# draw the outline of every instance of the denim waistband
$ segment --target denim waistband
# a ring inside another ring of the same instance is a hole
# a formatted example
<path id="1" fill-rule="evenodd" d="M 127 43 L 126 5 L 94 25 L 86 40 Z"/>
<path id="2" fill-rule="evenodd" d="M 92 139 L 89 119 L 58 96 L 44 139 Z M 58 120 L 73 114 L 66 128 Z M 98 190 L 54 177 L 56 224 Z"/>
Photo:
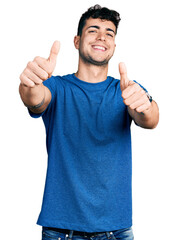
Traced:
<path id="1" fill-rule="evenodd" d="M 68 238 L 71 239 L 73 235 L 74 236 L 88 237 L 88 238 L 97 236 L 102 234 L 106 234 L 106 235 L 108 238 L 111 232 L 86 232 L 74 231 L 66 229 L 55 228 L 47 227 L 46 228 L 46 229 L 61 233 L 66 234 L 70 237 Z"/>

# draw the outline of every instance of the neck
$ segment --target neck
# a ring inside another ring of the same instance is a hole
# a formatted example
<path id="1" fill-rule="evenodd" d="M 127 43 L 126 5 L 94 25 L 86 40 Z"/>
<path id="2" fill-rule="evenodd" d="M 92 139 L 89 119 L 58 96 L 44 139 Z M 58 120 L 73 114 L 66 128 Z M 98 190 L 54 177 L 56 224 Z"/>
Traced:
<path id="1" fill-rule="evenodd" d="M 96 83 L 101 82 L 107 79 L 108 69 L 108 64 L 107 64 L 103 66 L 98 66 L 91 64 L 85 64 L 80 61 L 79 62 L 78 70 L 75 75 L 75 76 L 81 80 L 92 83 Z"/>

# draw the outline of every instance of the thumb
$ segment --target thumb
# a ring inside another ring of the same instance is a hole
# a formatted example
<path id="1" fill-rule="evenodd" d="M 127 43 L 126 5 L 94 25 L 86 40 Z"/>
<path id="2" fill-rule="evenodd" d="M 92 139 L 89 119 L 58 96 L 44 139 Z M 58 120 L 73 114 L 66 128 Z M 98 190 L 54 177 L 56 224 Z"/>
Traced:
<path id="1" fill-rule="evenodd" d="M 55 41 L 52 46 L 50 51 L 50 55 L 49 56 L 48 61 L 52 63 L 56 63 L 57 58 L 60 48 L 60 42 L 59 41 Z"/>
<path id="2" fill-rule="evenodd" d="M 119 65 L 120 79 L 120 85 L 121 91 L 122 91 L 127 88 L 129 84 L 129 80 L 127 76 L 127 70 L 125 65 L 122 61 Z"/>

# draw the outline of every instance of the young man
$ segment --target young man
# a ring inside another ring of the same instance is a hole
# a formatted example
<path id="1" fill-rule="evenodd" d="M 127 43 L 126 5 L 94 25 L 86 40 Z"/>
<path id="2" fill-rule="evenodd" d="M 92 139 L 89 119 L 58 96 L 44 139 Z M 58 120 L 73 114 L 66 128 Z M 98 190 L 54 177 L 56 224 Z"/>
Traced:
<path id="1" fill-rule="evenodd" d="M 107 76 L 108 70 L 108 63 L 115 51 L 115 38 L 120 17 L 117 12 L 96 5 L 83 14 L 79 22 L 78 33 L 74 40 L 75 47 L 79 52 L 79 59 L 78 72 L 64 76 L 52 76 L 59 50 L 59 42 L 54 42 L 48 59 L 37 57 L 29 63 L 21 75 L 20 93 L 22 100 L 29 110 L 30 115 L 35 118 L 42 116 L 46 128 L 47 140 L 48 162 L 47 176 L 42 207 L 37 224 L 43 226 L 43 239 L 56 239 L 77 237 L 81 239 L 111 238 L 125 239 L 129 240 L 133 239 L 132 227 L 132 197 L 131 184 L 132 172 L 130 127 L 132 118 L 138 126 L 145 128 L 154 128 L 158 123 L 159 114 L 157 105 L 143 87 L 137 83 L 128 79 L 125 64 L 119 63 L 120 80 Z"/>

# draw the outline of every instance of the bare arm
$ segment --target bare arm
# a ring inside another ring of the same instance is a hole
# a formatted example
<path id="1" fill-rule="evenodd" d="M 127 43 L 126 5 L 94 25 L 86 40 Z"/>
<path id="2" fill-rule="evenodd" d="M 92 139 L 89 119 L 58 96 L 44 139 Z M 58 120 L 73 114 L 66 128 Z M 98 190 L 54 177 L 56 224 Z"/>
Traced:
<path id="1" fill-rule="evenodd" d="M 51 49 L 50 55 L 48 59 L 45 59 L 40 57 L 36 57 L 33 61 L 28 63 L 26 67 L 20 76 L 21 84 L 20 82 L 19 91 L 20 95 L 23 102 L 32 112 L 36 113 L 40 113 L 44 111 L 47 107 L 51 100 L 51 93 L 49 89 L 43 85 L 43 81 L 47 80 L 52 74 L 54 70 L 56 63 L 57 56 L 59 51 L 59 42 L 55 41 Z"/>
<path id="2" fill-rule="evenodd" d="M 20 84 L 19 88 L 19 92 L 22 100 L 25 105 L 33 112 L 36 113 L 40 113 L 44 111 L 47 107 L 49 104 L 51 100 L 51 93 L 48 88 L 43 85 L 44 84 L 36 85 L 32 88 L 26 86 L 22 84 Z"/>
<path id="3" fill-rule="evenodd" d="M 138 112 L 134 109 L 132 109 L 128 107 L 128 111 L 130 115 L 137 125 L 138 125 L 143 128 L 152 129 L 156 127 L 159 121 L 159 110 L 156 102 L 154 101 L 153 100 L 149 108 L 143 112 Z"/>
<path id="4" fill-rule="evenodd" d="M 155 101 L 150 102 L 148 98 L 146 93 L 140 85 L 134 82 L 129 80 L 127 76 L 126 66 L 122 63 L 120 63 L 119 68 L 121 78 L 120 81 L 120 85 L 122 93 L 123 100 L 125 105 L 128 107 L 128 111 L 130 115 L 135 122 L 137 124 L 141 127 L 145 128 L 152 129 L 156 127 L 159 121 L 159 110 L 157 105 Z"/>

